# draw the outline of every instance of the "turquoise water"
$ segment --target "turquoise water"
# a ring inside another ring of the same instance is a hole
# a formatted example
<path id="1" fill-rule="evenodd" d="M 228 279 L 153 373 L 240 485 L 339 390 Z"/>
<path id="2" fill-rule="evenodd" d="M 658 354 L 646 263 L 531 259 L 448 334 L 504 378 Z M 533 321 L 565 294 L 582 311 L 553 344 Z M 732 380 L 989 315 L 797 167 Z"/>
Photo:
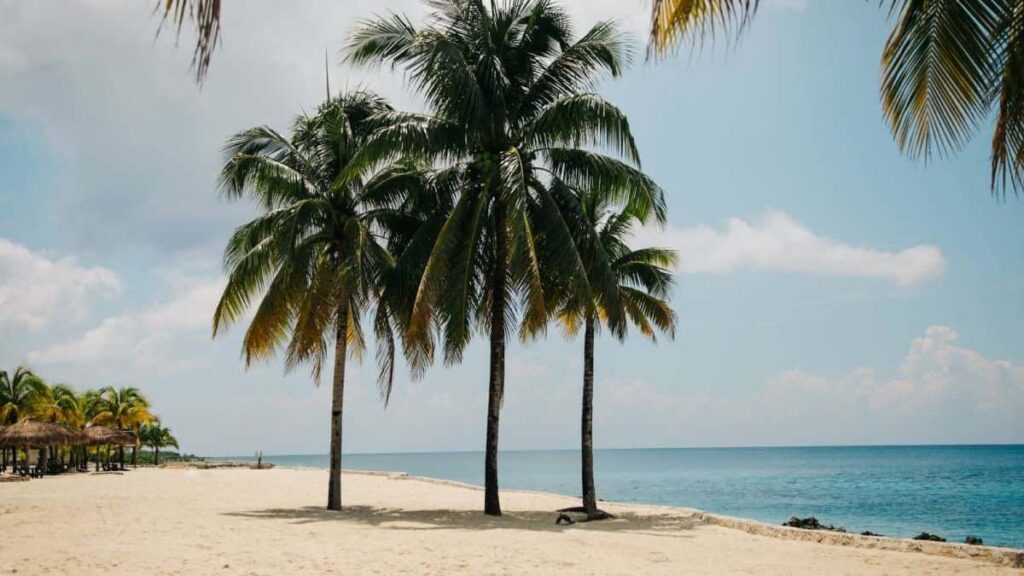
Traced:
<path id="1" fill-rule="evenodd" d="M 596 458 L 598 498 L 614 501 L 690 507 L 779 524 L 792 516 L 816 516 L 822 523 L 840 525 L 851 531 L 870 531 L 886 535 L 906 537 L 927 531 L 961 543 L 968 534 L 983 537 L 985 544 L 1024 548 L 1024 446 L 930 446 L 597 450 Z M 500 458 L 501 487 L 539 490 L 571 495 L 580 494 L 579 459 L 577 451 L 504 451 Z M 344 468 L 397 471 L 482 485 L 483 453 L 452 453 L 392 454 L 345 454 Z M 327 455 L 282 455 L 263 458 L 278 465 L 328 467 Z"/>

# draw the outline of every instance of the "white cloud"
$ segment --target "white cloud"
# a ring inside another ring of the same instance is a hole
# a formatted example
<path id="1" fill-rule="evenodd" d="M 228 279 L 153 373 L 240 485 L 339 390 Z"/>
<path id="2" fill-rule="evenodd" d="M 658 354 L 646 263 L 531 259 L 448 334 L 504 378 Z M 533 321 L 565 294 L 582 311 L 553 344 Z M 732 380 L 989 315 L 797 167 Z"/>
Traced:
<path id="1" fill-rule="evenodd" d="M 55 258 L 45 254 L 38 253 L 4 238 L 0 238 L 0 326 L 7 324 L 35 329 L 43 328 L 58 320 L 78 320 L 84 315 L 94 298 L 115 296 L 121 291 L 121 280 L 113 271 L 100 267 L 83 267 L 72 257 Z"/>
<path id="2" fill-rule="evenodd" d="M 779 271 L 886 279 L 904 287 L 919 284 L 939 277 L 944 272 L 945 262 L 941 249 L 930 245 L 917 245 L 897 251 L 890 251 L 851 245 L 815 233 L 788 215 L 778 211 L 767 211 L 756 223 L 740 218 L 730 218 L 722 230 L 704 224 L 691 228 L 644 229 L 638 232 L 637 241 L 642 245 L 653 245 L 673 248 L 679 252 L 679 270 L 683 272 L 721 274 L 745 270 Z"/>
<path id="3" fill-rule="evenodd" d="M 931 326 L 922 337 L 914 339 L 896 374 L 881 379 L 872 368 L 860 367 L 833 379 L 795 370 L 782 372 L 767 379 L 760 390 L 741 396 L 696 395 L 657 388 L 644 381 L 603 380 L 598 387 L 598 416 L 604 437 L 634 445 L 764 445 L 1024 442 L 1024 365 L 988 357 L 976 351 L 957 345 L 958 334 L 949 327 Z"/>
<path id="4" fill-rule="evenodd" d="M 93 366 L 112 363 L 120 366 L 122 370 L 157 368 L 162 371 L 167 371 L 188 360 L 189 355 L 182 345 L 209 345 L 210 318 L 223 286 L 223 280 L 199 280 L 184 278 L 171 278 L 173 293 L 171 300 L 137 313 L 124 314 L 107 318 L 77 338 L 28 353 L 29 362 L 42 365 L 62 364 Z"/>

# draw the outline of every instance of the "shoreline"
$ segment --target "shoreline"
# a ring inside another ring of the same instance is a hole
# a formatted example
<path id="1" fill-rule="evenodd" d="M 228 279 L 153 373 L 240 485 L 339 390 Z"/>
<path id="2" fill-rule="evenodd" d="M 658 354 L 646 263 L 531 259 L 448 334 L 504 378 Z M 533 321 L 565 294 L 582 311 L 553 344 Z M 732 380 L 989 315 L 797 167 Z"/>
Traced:
<path id="1" fill-rule="evenodd" d="M 930 555 L 987 562 L 999 566 L 1024 568 L 1024 549 L 982 545 L 970 545 L 962 543 L 922 541 L 899 537 L 862 535 L 857 533 L 802 529 L 768 523 L 752 519 L 725 515 L 689 507 L 601 500 L 602 504 L 616 507 L 656 511 L 690 515 L 706 523 L 761 536 L 783 540 L 802 541 L 830 545 L 889 551 L 919 553 Z M 364 470 L 343 468 L 343 474 L 382 477 L 392 480 L 409 480 L 483 492 L 483 486 L 441 478 L 413 475 L 403 471 Z M 578 505 L 579 497 L 546 491 L 514 488 L 503 488 L 502 493 L 512 493 L 566 499 Z M 275 465 L 273 469 L 304 471 L 323 471 L 328 469 L 311 466 L 289 466 Z M 247 464 L 243 461 L 236 462 L 240 464 Z"/>

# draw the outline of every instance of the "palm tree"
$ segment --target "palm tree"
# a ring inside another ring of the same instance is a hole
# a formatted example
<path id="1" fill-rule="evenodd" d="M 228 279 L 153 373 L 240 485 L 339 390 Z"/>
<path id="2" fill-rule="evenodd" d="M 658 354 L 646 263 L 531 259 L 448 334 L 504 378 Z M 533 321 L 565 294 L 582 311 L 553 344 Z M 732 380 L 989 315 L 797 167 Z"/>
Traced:
<path id="1" fill-rule="evenodd" d="M 29 368 L 20 365 L 11 375 L 6 371 L 0 371 L 0 424 L 6 425 L 13 424 L 22 418 L 31 414 L 35 404 L 41 396 L 46 395 L 47 387 L 44 381 L 33 373 Z M 7 457 L 7 451 L 5 447 L 2 459 L 4 469 L 6 469 Z M 13 448 L 12 464 L 16 467 L 17 449 Z"/>
<path id="2" fill-rule="evenodd" d="M 573 242 L 570 223 L 581 218 L 571 186 L 621 190 L 639 214 L 664 219 L 663 193 L 639 168 L 639 156 L 624 113 L 588 89 L 605 75 L 618 76 L 627 62 L 629 47 L 613 22 L 601 22 L 575 40 L 569 15 L 550 0 L 529 0 L 485 3 L 477 0 L 436 0 L 428 3 L 432 10 L 427 26 L 418 28 L 400 14 L 366 21 L 350 40 L 347 58 L 356 64 L 401 66 L 429 104 L 430 114 L 389 114 L 389 126 L 378 131 L 363 157 L 351 165 L 356 168 L 383 154 L 410 154 L 445 167 L 444 172 L 454 183 L 456 197 L 453 208 L 435 230 L 418 262 L 409 257 L 411 274 L 418 276 L 405 336 L 406 343 L 431 340 L 434 322 L 441 326 L 445 361 L 458 362 L 476 326 L 489 334 L 490 350 L 485 467 L 485 514 L 500 515 L 497 469 L 499 417 L 504 388 L 506 332 L 520 309 L 526 331 L 542 329 L 548 318 L 541 268 L 555 267 L 576 278 L 575 289 L 587 291 L 587 273 Z"/>
<path id="3" fill-rule="evenodd" d="M 159 466 L 159 454 L 160 448 L 167 446 L 179 447 L 178 441 L 172 434 L 170 429 L 161 425 L 158 419 L 152 423 L 143 426 L 140 431 L 139 437 L 143 444 L 148 445 L 154 450 L 154 464 Z"/>
<path id="4" fill-rule="evenodd" d="M 1019 195 L 1024 187 L 1024 0 L 979 0 L 965 1 L 915 0 L 889 0 L 889 12 L 897 17 L 882 54 L 882 109 L 899 148 L 912 157 L 927 160 L 934 155 L 946 156 L 962 148 L 995 111 L 995 123 L 991 145 L 991 186 L 994 194 L 1005 195 L 1007 186 Z M 744 30 L 757 8 L 760 0 L 655 0 L 652 11 L 651 50 L 662 54 L 684 41 L 699 42 L 720 32 L 733 37 Z"/>
<path id="5" fill-rule="evenodd" d="M 257 308 L 242 343 L 246 364 L 272 356 L 282 346 L 286 352 L 286 371 L 310 362 L 314 381 L 318 383 L 324 362 L 333 346 L 334 357 L 331 414 L 330 468 L 327 505 L 330 510 L 341 510 L 342 418 L 346 360 L 350 354 L 358 358 L 363 349 L 362 314 L 377 302 L 373 325 L 381 351 L 380 391 L 386 400 L 392 385 L 391 313 L 378 297 L 395 262 L 380 238 L 383 225 L 396 203 L 421 180 L 418 171 L 406 164 L 371 161 L 355 170 L 351 166 L 352 159 L 362 154 L 372 132 L 378 128 L 376 117 L 393 111 L 383 98 L 366 91 L 355 91 L 327 100 L 313 115 L 296 118 L 290 139 L 264 126 L 240 132 L 229 141 L 219 185 L 230 200 L 248 196 L 256 200 L 264 213 L 236 230 L 225 251 L 225 265 L 229 279 L 213 318 L 214 336 L 239 319 L 250 306 Z"/>
<path id="6" fill-rule="evenodd" d="M 79 403 L 79 397 L 68 384 L 56 384 L 52 386 L 45 386 L 37 396 L 32 409 L 33 416 L 38 419 L 62 425 L 77 430 L 83 429 L 85 422 L 82 407 Z M 56 460 L 59 452 L 61 466 L 64 462 L 64 450 L 52 445 L 49 449 L 49 460 Z"/>
<path id="7" fill-rule="evenodd" d="M 586 221 L 578 236 L 587 236 L 576 241 L 587 262 L 606 262 L 611 275 L 595 274 L 593 268 L 589 270 L 589 282 L 594 293 L 582 301 L 569 291 L 559 304 L 556 313 L 559 322 L 569 337 L 574 337 L 582 326 L 584 332 L 583 385 L 581 420 L 582 509 L 590 520 L 609 517 L 606 513 L 598 509 L 594 475 L 593 440 L 594 351 L 596 333 L 603 322 L 612 334 L 620 340 L 624 339 L 630 322 L 645 336 L 654 341 L 656 329 L 674 336 L 676 317 L 666 300 L 673 279 L 669 270 L 675 264 L 676 256 L 673 251 L 658 248 L 630 249 L 626 242 L 637 219 L 629 210 L 616 209 L 609 202 L 607 193 L 588 191 L 577 194 Z"/>
<path id="8" fill-rule="evenodd" d="M 152 421 L 154 417 L 149 409 L 150 405 L 149 401 L 137 388 L 131 387 L 116 388 L 108 386 L 100 390 L 98 405 L 91 423 L 110 426 L 120 430 L 130 430 L 136 433 L 136 444 L 133 448 L 137 451 L 138 443 L 138 431 L 141 426 Z M 120 445 L 117 450 L 121 467 L 124 468 L 124 446 Z"/>

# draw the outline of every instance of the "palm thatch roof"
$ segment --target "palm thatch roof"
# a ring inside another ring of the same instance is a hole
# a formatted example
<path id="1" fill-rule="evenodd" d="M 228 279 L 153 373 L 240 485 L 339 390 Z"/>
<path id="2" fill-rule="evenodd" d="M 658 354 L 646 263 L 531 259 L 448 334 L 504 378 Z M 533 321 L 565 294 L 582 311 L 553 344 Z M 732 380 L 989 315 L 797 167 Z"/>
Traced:
<path id="1" fill-rule="evenodd" d="M 7 447 L 40 447 L 66 444 L 77 442 L 79 438 L 79 434 L 59 424 L 38 421 L 27 418 L 0 430 L 0 445 Z"/>
<path id="2" fill-rule="evenodd" d="M 81 436 L 84 444 L 91 445 L 135 445 L 135 436 L 132 432 L 116 430 L 102 425 L 94 425 L 85 429 Z"/>

